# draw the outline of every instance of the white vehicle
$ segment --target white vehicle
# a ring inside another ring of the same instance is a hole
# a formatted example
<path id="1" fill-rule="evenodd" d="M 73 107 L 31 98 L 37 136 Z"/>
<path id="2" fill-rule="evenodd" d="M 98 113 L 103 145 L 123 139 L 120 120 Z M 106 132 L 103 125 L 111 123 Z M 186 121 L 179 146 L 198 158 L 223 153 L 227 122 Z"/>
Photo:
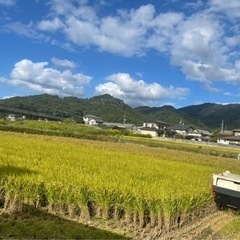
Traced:
<path id="1" fill-rule="evenodd" d="M 231 172 L 227 171 L 226 172 L 219 174 L 214 174 L 213 176 L 212 189 L 212 193 L 215 201 L 218 207 L 221 208 L 224 206 L 232 207 L 233 208 L 240 209 L 240 175 L 229 173 Z"/>

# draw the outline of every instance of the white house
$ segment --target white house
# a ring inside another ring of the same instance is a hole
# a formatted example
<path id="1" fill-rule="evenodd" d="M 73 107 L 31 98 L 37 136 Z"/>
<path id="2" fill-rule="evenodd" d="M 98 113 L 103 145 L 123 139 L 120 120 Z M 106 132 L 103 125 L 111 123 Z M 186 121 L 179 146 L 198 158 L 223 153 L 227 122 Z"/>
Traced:
<path id="1" fill-rule="evenodd" d="M 10 121 L 15 121 L 16 119 L 16 115 L 12 114 L 10 114 L 5 118 Z"/>
<path id="2" fill-rule="evenodd" d="M 138 130 L 140 134 L 151 135 L 153 137 L 157 137 L 162 136 L 164 137 L 166 133 L 166 129 L 169 125 L 168 123 L 158 120 L 154 121 L 145 121 L 143 124 L 143 126 L 138 128 Z"/>
<path id="3" fill-rule="evenodd" d="M 155 128 L 158 129 L 163 129 L 169 126 L 169 124 L 165 122 L 158 120 L 154 121 L 147 121 L 143 123 L 143 127 Z"/>
<path id="4" fill-rule="evenodd" d="M 102 124 L 103 122 L 103 120 L 99 117 L 92 115 L 85 115 L 84 117 L 83 115 L 83 120 L 85 124 L 96 126 Z"/>
<path id="5" fill-rule="evenodd" d="M 139 133 L 142 134 L 147 135 L 151 135 L 153 137 L 158 137 L 159 135 L 159 130 L 155 127 L 140 127 L 138 130 Z"/>
<path id="6" fill-rule="evenodd" d="M 200 129 L 194 129 L 194 130 L 189 132 L 188 134 L 188 138 L 195 139 L 193 140 L 200 141 L 209 141 L 211 134 L 209 131 Z"/>
<path id="7" fill-rule="evenodd" d="M 219 137 L 218 135 L 217 143 L 225 145 L 240 145 L 240 129 L 235 129 L 231 131 L 224 131 L 220 132 Z"/>
<path id="8" fill-rule="evenodd" d="M 114 129 L 124 129 L 133 130 L 137 130 L 137 126 L 136 128 L 135 124 L 125 123 L 121 123 L 107 122 L 103 122 L 102 126 L 107 128 Z"/>
<path id="9" fill-rule="evenodd" d="M 183 125 L 179 124 L 181 125 L 176 125 L 168 127 L 168 129 L 174 131 L 180 136 L 186 137 L 187 136 L 192 133 L 193 133 L 194 129 L 194 127 L 189 125 Z"/>

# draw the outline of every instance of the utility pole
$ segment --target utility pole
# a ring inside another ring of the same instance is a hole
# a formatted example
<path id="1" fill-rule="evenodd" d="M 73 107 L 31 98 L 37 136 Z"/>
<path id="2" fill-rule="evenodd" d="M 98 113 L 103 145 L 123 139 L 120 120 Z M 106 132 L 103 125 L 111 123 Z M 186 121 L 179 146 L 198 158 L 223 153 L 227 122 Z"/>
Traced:
<path id="1" fill-rule="evenodd" d="M 224 129 L 224 120 L 222 120 L 221 127 L 221 133 L 223 133 Z"/>
<path id="2" fill-rule="evenodd" d="M 126 122 L 126 113 L 124 113 L 123 123 L 125 124 Z"/>

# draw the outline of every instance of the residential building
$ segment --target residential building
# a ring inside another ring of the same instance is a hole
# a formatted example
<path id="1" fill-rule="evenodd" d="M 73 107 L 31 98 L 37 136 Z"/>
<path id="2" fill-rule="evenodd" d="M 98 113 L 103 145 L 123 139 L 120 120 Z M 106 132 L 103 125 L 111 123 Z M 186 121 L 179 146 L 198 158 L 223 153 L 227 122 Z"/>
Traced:
<path id="1" fill-rule="evenodd" d="M 16 115 L 14 114 L 8 114 L 6 118 L 7 120 L 12 121 L 16 121 Z"/>
<path id="2" fill-rule="evenodd" d="M 194 130 L 189 132 L 187 136 L 187 138 L 192 139 L 190 140 L 201 141 L 209 141 L 210 139 L 211 133 L 209 131 L 200 129 L 194 129 Z"/>
<path id="3" fill-rule="evenodd" d="M 102 125 L 104 127 L 112 129 L 124 129 L 133 130 L 137 130 L 137 128 L 135 124 L 125 123 L 119 123 L 107 122 L 103 122 Z"/>
<path id="4" fill-rule="evenodd" d="M 231 131 L 221 131 L 218 137 L 217 142 L 217 143 L 225 145 L 240 145 L 240 129 L 235 129 Z"/>
<path id="5" fill-rule="evenodd" d="M 157 120 L 155 121 L 147 121 L 143 123 L 143 127 L 147 127 L 159 129 L 163 129 L 171 125 L 163 121 Z"/>
<path id="6" fill-rule="evenodd" d="M 155 127 L 151 127 L 145 126 L 147 127 L 140 127 L 138 130 L 140 134 L 149 135 L 151 135 L 153 137 L 159 137 L 159 136 L 162 132 L 162 130 L 160 130 Z"/>
<path id="7" fill-rule="evenodd" d="M 189 125 L 185 125 L 177 124 L 179 125 L 175 125 L 168 127 L 168 131 L 169 130 L 175 131 L 178 136 L 185 137 L 192 133 L 195 129 L 193 126 Z"/>
<path id="8" fill-rule="evenodd" d="M 171 125 L 163 121 L 157 120 L 155 121 L 148 121 L 144 122 L 142 127 L 139 127 L 139 130 L 140 134 L 147 134 L 152 136 L 153 137 L 171 137 L 173 136 L 173 132 L 170 130 L 168 130 L 168 126 L 170 126 Z"/>
<path id="9" fill-rule="evenodd" d="M 90 125 L 97 126 L 102 124 L 103 122 L 103 120 L 99 117 L 92 115 L 84 115 L 83 118 L 84 123 Z"/>

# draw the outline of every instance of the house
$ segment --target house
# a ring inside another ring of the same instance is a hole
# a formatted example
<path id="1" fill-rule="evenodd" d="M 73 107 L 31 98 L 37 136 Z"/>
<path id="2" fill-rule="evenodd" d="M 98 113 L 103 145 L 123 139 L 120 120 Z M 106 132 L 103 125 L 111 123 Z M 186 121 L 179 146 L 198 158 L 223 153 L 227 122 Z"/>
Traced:
<path id="1" fill-rule="evenodd" d="M 163 129 L 171 125 L 163 121 L 158 120 L 156 121 L 147 121 L 143 123 L 143 127 L 147 127 L 159 129 Z"/>
<path id="2" fill-rule="evenodd" d="M 176 135 L 177 136 L 185 139 L 197 141 L 209 141 L 210 139 L 211 134 L 209 131 L 196 128 L 190 125 L 185 125 L 179 124 L 181 125 L 176 125 L 168 127 L 168 131 L 169 130 L 175 131 Z"/>
<path id="3" fill-rule="evenodd" d="M 104 127 L 112 129 L 126 129 L 131 130 L 135 130 L 138 128 L 134 125 L 136 124 L 124 123 L 119 123 L 107 122 L 103 122 L 102 125 Z"/>
<path id="4" fill-rule="evenodd" d="M 147 135 L 151 135 L 153 137 L 157 137 L 161 134 L 162 134 L 163 131 L 158 129 L 155 127 L 140 127 L 139 129 L 138 127 L 138 132 L 141 134 Z"/>
<path id="5" fill-rule="evenodd" d="M 8 114 L 10 115 L 7 115 L 6 119 L 10 121 L 16 121 L 16 115 L 12 114 Z"/>
<path id="6" fill-rule="evenodd" d="M 177 135 L 185 138 L 187 136 L 192 133 L 195 129 L 193 126 L 189 125 L 184 125 L 178 124 L 180 125 L 174 125 L 167 128 L 168 130 L 175 131 Z"/>
<path id="7" fill-rule="evenodd" d="M 209 131 L 200 129 L 194 129 L 193 131 L 189 132 L 187 137 L 185 138 L 188 138 L 192 140 L 199 141 L 209 141 L 210 139 L 211 133 Z"/>
<path id="8" fill-rule="evenodd" d="M 96 126 L 101 125 L 103 122 L 103 120 L 99 117 L 92 115 L 84 115 L 83 118 L 84 123 L 89 125 Z"/>
<path id="9" fill-rule="evenodd" d="M 138 128 L 138 132 L 141 134 L 150 135 L 153 137 L 157 137 L 161 136 L 165 137 L 166 129 L 169 124 L 165 122 L 158 120 L 154 121 L 147 121 L 143 123 L 143 126 Z"/>
<path id="10" fill-rule="evenodd" d="M 221 131 L 218 137 L 217 142 L 217 143 L 225 145 L 240 145 L 240 129 L 235 129 L 231 131 Z"/>
<path id="11" fill-rule="evenodd" d="M 240 136 L 240 129 L 233 129 L 232 131 L 234 136 Z"/>

